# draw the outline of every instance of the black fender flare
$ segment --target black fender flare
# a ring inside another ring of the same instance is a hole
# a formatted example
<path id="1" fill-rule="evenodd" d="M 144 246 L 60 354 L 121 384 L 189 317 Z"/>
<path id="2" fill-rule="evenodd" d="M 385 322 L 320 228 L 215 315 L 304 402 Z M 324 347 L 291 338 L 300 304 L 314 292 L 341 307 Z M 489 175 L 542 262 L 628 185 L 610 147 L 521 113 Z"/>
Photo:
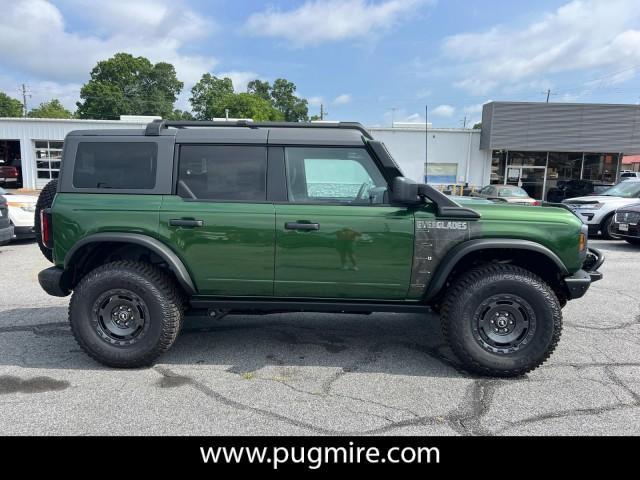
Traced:
<path id="1" fill-rule="evenodd" d="M 555 253 L 545 246 L 535 242 L 527 240 L 503 238 L 497 239 L 481 239 L 469 240 L 457 245 L 447 252 L 441 263 L 438 266 L 432 281 L 427 288 L 424 299 L 427 302 L 431 300 L 442 290 L 449 275 L 459 261 L 468 254 L 476 251 L 492 249 L 502 249 L 525 250 L 542 254 L 554 263 L 562 276 L 568 276 L 570 274 L 563 262 Z"/>
<path id="2" fill-rule="evenodd" d="M 65 256 L 64 263 L 64 269 L 67 270 L 72 261 L 75 254 L 79 252 L 82 247 L 94 243 L 114 242 L 136 244 L 147 248 L 155 253 L 159 256 L 168 264 L 170 269 L 175 275 L 179 283 L 188 295 L 195 295 L 197 292 L 190 274 L 184 264 L 176 254 L 166 245 L 160 241 L 147 235 L 134 233 L 112 233 L 107 232 L 92 234 L 75 243 Z"/>

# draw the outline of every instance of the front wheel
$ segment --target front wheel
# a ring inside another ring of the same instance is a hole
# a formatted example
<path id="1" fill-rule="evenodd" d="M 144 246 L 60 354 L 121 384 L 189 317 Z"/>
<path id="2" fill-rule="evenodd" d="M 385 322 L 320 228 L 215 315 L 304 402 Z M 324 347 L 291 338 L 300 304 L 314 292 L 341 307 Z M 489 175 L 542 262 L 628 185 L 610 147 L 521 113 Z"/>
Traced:
<path id="1" fill-rule="evenodd" d="M 517 266 L 505 264 L 495 264 L 476 268 L 461 276 L 454 284 L 444 301 L 442 311 L 442 323 L 444 335 L 453 351 L 467 370 L 483 375 L 502 377 L 520 376 L 538 367 L 551 355 L 559 340 L 562 327 L 562 317 L 560 304 L 552 289 L 541 279 L 529 271 Z"/>
<path id="2" fill-rule="evenodd" d="M 74 290 L 69 307 L 69 319 L 74 337 L 85 352 L 100 363 L 111 367 L 132 368 L 150 365 L 160 355 L 170 348 L 178 335 L 183 320 L 183 303 L 175 282 L 163 271 L 149 264 L 131 261 L 118 261 L 100 266 L 86 275 Z"/>
<path id="3" fill-rule="evenodd" d="M 611 232 L 613 225 L 614 215 L 612 214 L 603 220 L 600 227 L 601 235 L 601 239 L 612 240 L 616 238 L 612 236 Z"/>

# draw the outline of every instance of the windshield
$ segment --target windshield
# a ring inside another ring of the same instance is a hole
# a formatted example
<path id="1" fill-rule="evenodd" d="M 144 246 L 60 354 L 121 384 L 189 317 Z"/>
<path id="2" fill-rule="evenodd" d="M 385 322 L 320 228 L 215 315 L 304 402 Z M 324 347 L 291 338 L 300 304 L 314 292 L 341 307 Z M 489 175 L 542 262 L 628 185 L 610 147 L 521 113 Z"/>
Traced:
<path id="1" fill-rule="evenodd" d="M 626 198 L 632 198 L 640 196 L 640 182 L 632 181 L 627 181 L 618 184 L 603 192 L 602 195 L 607 196 L 614 196 Z"/>
<path id="2" fill-rule="evenodd" d="M 501 197 L 528 197 L 528 195 L 526 191 L 521 188 L 517 187 L 512 187 L 508 188 L 503 188 L 499 189 L 498 196 Z"/>

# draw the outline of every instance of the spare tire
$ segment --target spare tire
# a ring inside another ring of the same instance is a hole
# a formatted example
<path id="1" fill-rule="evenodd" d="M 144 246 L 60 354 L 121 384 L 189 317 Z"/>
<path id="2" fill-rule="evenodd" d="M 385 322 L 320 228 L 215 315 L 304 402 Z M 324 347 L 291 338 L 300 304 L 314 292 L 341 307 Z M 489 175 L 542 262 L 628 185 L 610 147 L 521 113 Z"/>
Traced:
<path id="1" fill-rule="evenodd" d="M 41 251 L 45 258 L 51 262 L 53 262 L 53 254 L 52 250 L 42 243 L 40 213 L 43 209 L 50 208 L 53 202 L 57 189 L 58 180 L 51 180 L 41 191 L 36 204 L 34 219 L 34 231 L 36 236 L 36 240 Z"/>

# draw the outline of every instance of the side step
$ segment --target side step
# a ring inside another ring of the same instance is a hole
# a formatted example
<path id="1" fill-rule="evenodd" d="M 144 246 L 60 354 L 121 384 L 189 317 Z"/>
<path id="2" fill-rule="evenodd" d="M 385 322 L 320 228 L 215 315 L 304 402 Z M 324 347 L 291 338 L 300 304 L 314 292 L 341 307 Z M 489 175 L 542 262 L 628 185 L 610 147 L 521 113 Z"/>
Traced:
<path id="1" fill-rule="evenodd" d="M 217 309 L 240 310 L 316 312 L 349 313 L 387 312 L 404 313 L 426 313 L 431 311 L 430 307 L 424 304 L 412 303 L 370 302 L 320 301 L 305 301 L 277 299 L 236 299 L 195 296 L 189 301 L 192 307 L 198 309 Z"/>

